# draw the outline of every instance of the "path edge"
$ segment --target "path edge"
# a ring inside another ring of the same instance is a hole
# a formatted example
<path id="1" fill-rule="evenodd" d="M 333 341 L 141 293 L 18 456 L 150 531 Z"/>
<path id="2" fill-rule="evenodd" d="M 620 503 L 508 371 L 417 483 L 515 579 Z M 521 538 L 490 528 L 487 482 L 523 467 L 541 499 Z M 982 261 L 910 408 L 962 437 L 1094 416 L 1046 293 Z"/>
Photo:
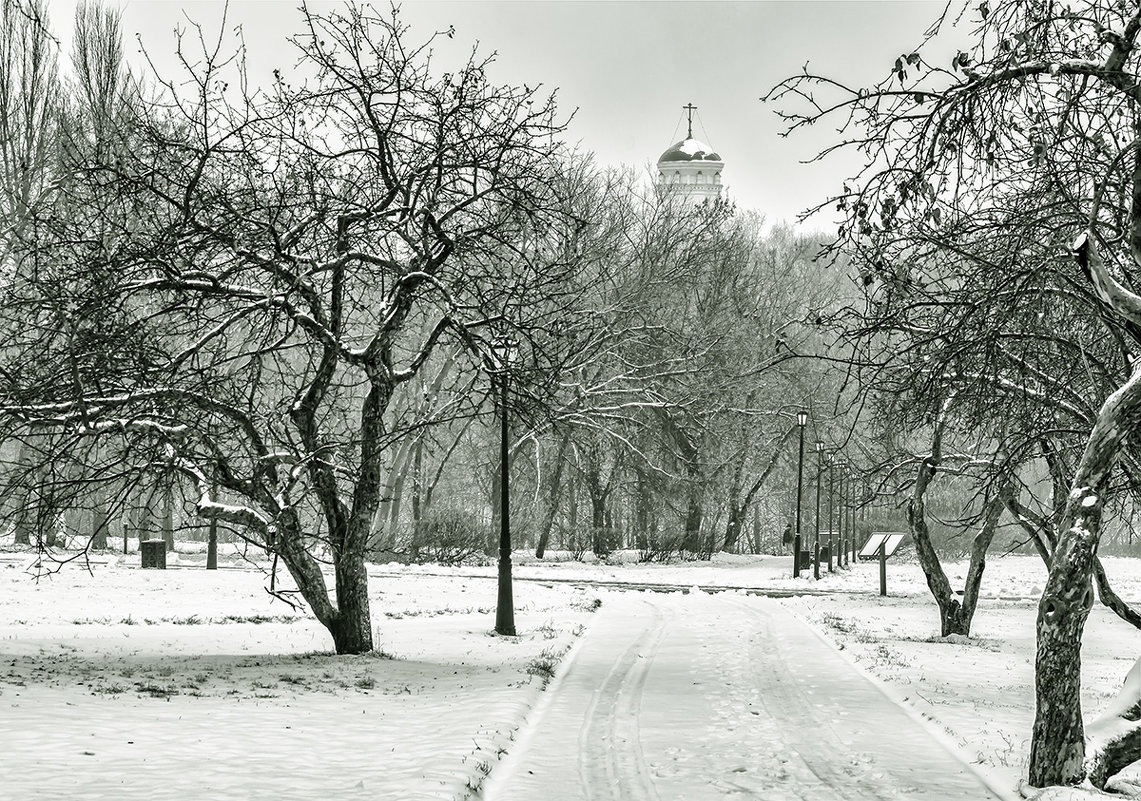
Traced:
<path id="1" fill-rule="evenodd" d="M 865 677 L 883 696 L 924 728 L 933 738 L 956 758 L 992 792 L 1003 801 L 1024 801 L 1023 797 L 1017 794 L 1013 788 L 1004 788 L 994 775 L 968 759 L 962 750 L 947 732 L 934 725 L 934 721 L 921 714 L 915 706 L 908 702 L 902 692 L 866 669 L 835 643 L 819 628 L 815 622 L 794 613 L 792 608 L 782 603 L 782 599 L 773 599 L 788 613 L 800 620 L 818 638 L 861 675 Z"/>

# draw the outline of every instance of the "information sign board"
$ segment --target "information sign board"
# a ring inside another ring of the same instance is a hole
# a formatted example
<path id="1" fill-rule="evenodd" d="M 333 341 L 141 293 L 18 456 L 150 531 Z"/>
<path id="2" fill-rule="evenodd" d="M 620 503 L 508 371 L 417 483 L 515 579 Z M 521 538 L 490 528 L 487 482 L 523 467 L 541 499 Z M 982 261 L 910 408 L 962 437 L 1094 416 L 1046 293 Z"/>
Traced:
<path id="1" fill-rule="evenodd" d="M 877 555 L 881 547 L 890 535 L 885 533 L 873 533 L 864 544 L 858 554 L 860 558 L 869 559 Z"/>
<path id="2" fill-rule="evenodd" d="M 903 533 L 892 533 L 887 535 L 883 546 L 885 555 L 889 557 L 895 552 L 903 540 L 905 536 Z"/>

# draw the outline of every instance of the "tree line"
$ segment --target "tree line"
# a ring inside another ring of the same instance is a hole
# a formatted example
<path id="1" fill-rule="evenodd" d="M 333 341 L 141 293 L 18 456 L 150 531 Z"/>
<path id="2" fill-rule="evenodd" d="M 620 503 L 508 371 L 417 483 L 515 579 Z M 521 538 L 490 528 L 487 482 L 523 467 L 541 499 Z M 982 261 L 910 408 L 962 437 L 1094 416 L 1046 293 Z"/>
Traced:
<path id="1" fill-rule="evenodd" d="M 126 61 L 118 13 L 90 2 L 79 4 L 70 54 L 62 54 L 40 0 L 1 0 L 0 149 L 4 196 L 0 208 L 0 312 L 9 335 L 0 350 L 0 449 L 4 508 L 16 539 L 49 551 L 61 534 L 88 550 L 194 527 L 200 536 L 237 538 L 287 572 L 341 654 L 372 648 L 366 562 L 378 559 L 448 558 L 490 548 L 499 499 L 494 427 L 507 414 L 515 528 L 540 556 L 552 548 L 605 555 L 618 548 L 637 548 L 645 558 L 705 557 L 719 550 L 775 548 L 791 509 L 795 412 L 803 407 L 839 437 L 842 421 L 828 371 L 809 357 L 828 345 L 821 322 L 850 288 L 841 269 L 821 273 L 812 261 L 820 243 L 723 202 L 698 206 L 649 185 L 632 169 L 603 167 L 563 142 L 566 119 L 550 94 L 492 81 L 492 61 L 476 53 L 449 71 L 432 61 L 450 32 L 416 38 L 394 10 L 352 6 L 323 14 L 303 9 L 289 47 L 297 66 L 259 86 L 246 69 L 242 40 L 223 23 L 217 30 L 191 25 L 174 39 L 175 74 Z M 504 342 L 518 353 L 509 367 L 495 360 Z M 506 405 L 496 398 L 499 379 L 508 386 Z"/>

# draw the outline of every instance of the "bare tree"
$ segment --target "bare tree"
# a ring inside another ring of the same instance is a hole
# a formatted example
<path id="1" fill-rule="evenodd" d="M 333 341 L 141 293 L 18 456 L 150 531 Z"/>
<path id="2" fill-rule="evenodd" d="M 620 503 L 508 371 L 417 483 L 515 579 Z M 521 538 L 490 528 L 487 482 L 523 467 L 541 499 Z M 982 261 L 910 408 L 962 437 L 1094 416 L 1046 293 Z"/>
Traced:
<path id="1" fill-rule="evenodd" d="M 1033 786 L 1079 783 L 1089 776 L 1102 784 L 1110 771 L 1089 767 L 1129 752 L 1132 734 L 1088 753 L 1080 703 L 1080 642 L 1094 594 L 1091 586 L 1103 510 L 1122 490 L 1136 492 L 1136 451 L 1127 434 L 1137 423 L 1135 358 L 1141 342 L 1134 289 L 1141 254 L 1141 163 L 1137 144 L 1140 95 L 1136 80 L 1141 15 L 1135 6 L 1091 0 L 1073 6 L 989 1 L 962 12 L 979 15 L 973 46 L 946 65 L 928 62 L 923 48 L 900 55 L 885 82 L 867 89 L 849 88 L 827 77 L 804 74 L 783 82 L 769 97 L 807 101 L 809 110 L 787 113 L 793 129 L 833 113 L 849 115 L 847 146 L 864 152 L 867 168 L 830 201 L 848 214 L 837 245 L 855 256 L 891 327 L 883 329 L 877 344 L 888 349 L 902 342 L 929 408 L 956 390 L 962 399 L 960 425 L 978 421 L 1015 462 L 1041 450 L 1051 452 L 1051 471 L 1071 461 L 1049 574 L 1038 611 L 1037 702 L 1028 779 Z M 1003 416 L 1018 423 L 1004 428 Z"/>
<path id="2" fill-rule="evenodd" d="M 205 52 L 193 60 L 180 39 L 186 79 L 160 81 L 164 101 L 137 110 L 131 154 L 87 171 L 84 189 L 105 208 L 130 208 L 113 239 L 83 243 L 98 263 L 114 261 L 114 273 L 81 269 L 25 282 L 29 301 L 62 317 L 67 381 L 48 368 L 40 375 L 9 374 L 2 410 L 14 428 L 62 431 L 149 453 L 148 469 L 172 471 L 196 487 L 198 515 L 237 526 L 249 540 L 281 559 L 316 617 L 328 628 L 339 654 L 372 649 L 365 558 L 392 449 L 417 422 L 394 417 L 394 400 L 444 347 L 459 347 L 464 370 L 480 370 L 482 348 L 495 331 L 515 331 L 526 342 L 537 321 L 528 316 L 532 301 L 551 296 L 570 268 L 540 251 L 543 227 L 558 221 L 559 125 L 553 100 L 527 88 L 495 86 L 486 77 L 487 61 L 474 58 L 455 73 L 434 74 L 428 42 L 413 47 L 397 15 L 353 8 L 325 16 L 303 11 L 304 30 L 292 40 L 312 81 L 295 88 L 283 79 L 261 91 L 248 87 L 240 59 L 196 29 Z M 32 336 L 15 357 L 50 362 L 62 343 Z M 91 296 L 101 308 L 75 315 L 70 298 Z M 127 349 L 130 357 L 107 365 L 112 348 Z M 65 220 L 56 220 L 62 238 L 75 242 Z"/>

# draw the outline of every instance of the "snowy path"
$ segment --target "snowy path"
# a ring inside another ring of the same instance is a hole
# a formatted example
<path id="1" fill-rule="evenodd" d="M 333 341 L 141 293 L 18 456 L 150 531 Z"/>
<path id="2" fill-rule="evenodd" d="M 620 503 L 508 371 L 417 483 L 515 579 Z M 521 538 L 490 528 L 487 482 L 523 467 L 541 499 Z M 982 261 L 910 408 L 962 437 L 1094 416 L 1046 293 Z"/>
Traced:
<path id="1" fill-rule="evenodd" d="M 773 801 L 862 801 L 900 799 L 983 801 L 999 798 L 916 719 L 896 705 L 817 634 L 770 599 L 731 595 L 622 593 L 608 596 L 561 677 L 550 689 L 504 763 L 492 773 L 483 795 L 489 801 L 522 801 L 539 798 L 561 801 L 658 801 L 753 797 Z"/>

